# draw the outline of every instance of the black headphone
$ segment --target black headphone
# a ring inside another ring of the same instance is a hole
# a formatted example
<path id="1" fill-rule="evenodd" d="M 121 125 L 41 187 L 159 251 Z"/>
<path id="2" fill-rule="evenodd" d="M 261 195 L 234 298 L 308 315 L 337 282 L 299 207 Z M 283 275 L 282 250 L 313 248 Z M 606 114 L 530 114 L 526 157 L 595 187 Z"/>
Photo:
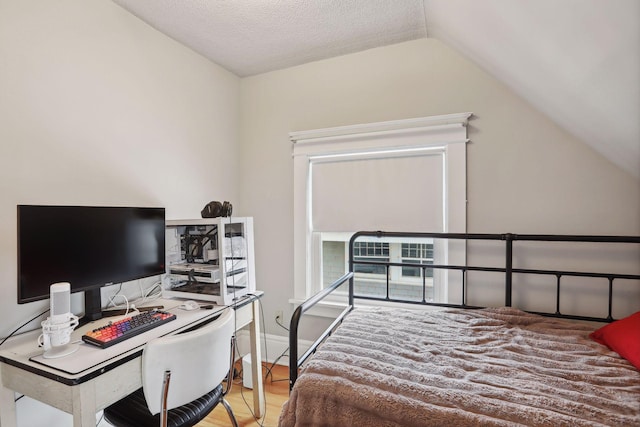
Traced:
<path id="1" fill-rule="evenodd" d="M 222 203 L 218 201 L 212 201 L 205 205 L 201 212 L 202 218 L 230 217 L 232 213 L 232 206 L 230 202 L 226 201 Z"/>

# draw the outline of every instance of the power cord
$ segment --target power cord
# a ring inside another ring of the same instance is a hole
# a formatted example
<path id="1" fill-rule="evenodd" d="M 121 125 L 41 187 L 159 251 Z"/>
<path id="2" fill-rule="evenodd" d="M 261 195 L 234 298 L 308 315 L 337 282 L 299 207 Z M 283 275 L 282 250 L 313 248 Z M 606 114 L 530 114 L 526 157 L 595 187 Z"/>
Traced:
<path id="1" fill-rule="evenodd" d="M 116 293 L 110 297 L 106 306 L 105 309 L 111 306 L 115 308 L 125 307 L 126 309 L 125 315 L 128 315 L 129 311 L 135 309 L 136 305 L 141 306 L 146 303 L 153 301 L 161 297 L 162 294 L 161 281 L 157 280 L 149 287 L 144 290 L 139 280 L 138 283 L 139 289 L 141 296 L 133 300 L 129 300 L 127 296 L 121 293 L 123 284 L 121 283 Z M 125 305 L 118 305 L 113 301 L 118 297 L 125 299 Z"/>
<path id="2" fill-rule="evenodd" d="M 271 364 L 268 368 L 266 373 L 265 376 L 265 381 L 271 374 L 271 383 L 275 382 L 286 381 L 288 380 L 288 378 L 280 379 L 275 379 L 274 380 L 272 371 L 277 362 L 284 357 L 289 357 L 288 353 L 289 351 L 289 347 L 287 347 Z"/>
<path id="3" fill-rule="evenodd" d="M 135 306 L 131 305 L 130 304 L 128 298 L 123 294 L 119 294 L 119 293 L 110 297 L 110 303 L 113 303 L 113 301 L 116 297 L 120 297 L 124 299 L 126 307 L 126 312 L 125 310 L 124 316 L 128 316 L 130 309 L 135 309 Z M 114 307 L 118 307 L 118 306 L 114 304 Z"/>
<path id="4" fill-rule="evenodd" d="M 286 354 L 289 350 L 288 346 L 272 363 L 270 367 L 268 367 L 267 372 L 265 376 L 265 380 L 271 374 L 271 382 L 285 381 L 289 378 L 275 380 L 272 375 L 272 371 L 274 367 L 280 359 L 284 357 L 290 357 Z M 289 329 L 283 324 L 281 322 L 280 316 L 277 316 L 275 319 L 276 324 L 289 333 Z"/>
<path id="5" fill-rule="evenodd" d="M 162 280 L 156 280 L 153 285 L 145 289 L 144 290 L 140 281 L 139 282 L 139 286 L 141 297 L 138 299 L 134 300 L 134 302 L 140 305 L 150 301 L 153 301 L 161 297 L 162 293 Z"/>
<path id="6" fill-rule="evenodd" d="M 283 324 L 282 324 L 280 320 L 280 316 L 279 316 L 275 318 L 275 320 L 276 324 L 288 332 L 289 332 L 289 328 L 288 328 Z"/>
<path id="7" fill-rule="evenodd" d="M 108 302 L 105 308 L 108 308 L 111 303 L 114 307 L 117 307 L 113 301 L 113 300 L 117 294 L 118 295 L 122 289 L 123 283 L 121 282 L 118 289 L 115 293 L 115 294 L 110 297 Z"/>
<path id="8" fill-rule="evenodd" d="M 48 309 L 40 313 L 21 325 L 14 330 L 0 342 L 0 346 L 8 339 L 25 326 L 50 311 L 50 309 Z"/>
<path id="9" fill-rule="evenodd" d="M 2 346 L 6 340 L 7 340 L 13 336 L 17 332 L 25 326 L 50 311 L 50 309 L 48 309 L 38 314 L 15 329 L 0 342 L 0 346 Z M 24 397 L 24 395 L 21 395 L 14 399 L 15 403 L 16 402 Z"/>

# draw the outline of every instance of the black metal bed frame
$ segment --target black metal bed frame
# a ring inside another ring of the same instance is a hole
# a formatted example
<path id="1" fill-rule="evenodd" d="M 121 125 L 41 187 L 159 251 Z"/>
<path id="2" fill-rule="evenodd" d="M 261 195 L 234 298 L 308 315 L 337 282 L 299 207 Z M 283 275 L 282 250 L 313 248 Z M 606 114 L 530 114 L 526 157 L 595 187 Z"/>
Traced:
<path id="1" fill-rule="evenodd" d="M 538 315 L 576 320 L 603 322 L 612 322 L 613 286 L 614 280 L 640 280 L 640 275 L 632 274 L 602 273 L 555 270 L 525 269 L 513 268 L 513 241 L 612 243 L 623 243 L 640 244 L 640 236 L 557 235 L 512 234 L 444 233 L 362 231 L 354 234 L 349 243 L 349 272 L 301 304 L 294 312 L 290 321 L 289 344 L 289 384 L 291 390 L 298 376 L 298 370 L 317 348 L 336 328 L 353 308 L 355 299 L 373 300 L 454 308 L 479 309 L 484 307 L 466 305 L 466 273 L 470 271 L 505 273 L 505 306 L 512 307 L 513 274 L 531 274 L 556 276 L 556 309 L 555 313 L 531 312 Z M 461 265 L 443 265 L 365 261 L 354 261 L 354 243 L 359 237 L 396 238 L 430 238 L 437 239 L 505 241 L 505 267 L 488 267 Z M 560 312 L 560 296 L 561 280 L 564 276 L 601 278 L 608 279 L 608 317 L 592 317 L 564 314 Z M 317 338 L 302 356 L 298 357 L 298 334 L 300 321 L 303 314 L 322 301 L 347 282 L 348 284 L 348 304 L 326 330 Z M 426 269 L 460 270 L 462 274 L 462 302 L 458 304 L 428 302 L 425 291 Z M 389 298 L 389 268 L 399 266 L 421 268 L 423 296 L 421 301 Z M 359 296 L 354 294 L 354 265 L 383 265 L 387 272 L 386 286 L 387 292 L 385 297 Z"/>

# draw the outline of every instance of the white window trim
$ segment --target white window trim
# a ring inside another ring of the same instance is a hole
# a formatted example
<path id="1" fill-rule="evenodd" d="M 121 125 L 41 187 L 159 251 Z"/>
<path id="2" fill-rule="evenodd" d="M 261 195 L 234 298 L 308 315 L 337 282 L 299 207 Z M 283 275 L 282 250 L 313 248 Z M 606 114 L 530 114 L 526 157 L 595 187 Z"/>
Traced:
<path id="1" fill-rule="evenodd" d="M 305 300 L 318 290 L 313 284 L 312 276 L 317 274 L 318 262 L 312 259 L 314 241 L 312 234 L 310 203 L 310 167 L 314 158 L 319 162 L 323 156 L 338 156 L 356 152 L 369 152 L 373 153 L 391 149 L 421 150 L 439 148 L 444 151 L 445 201 L 443 221 L 444 232 L 466 233 L 466 161 L 467 125 L 472 113 L 459 113 L 446 115 L 321 129 L 306 131 L 292 132 L 288 135 L 293 143 L 294 175 L 294 299 L 290 302 L 297 303 Z M 456 251 L 458 257 L 463 256 L 464 251 Z"/>

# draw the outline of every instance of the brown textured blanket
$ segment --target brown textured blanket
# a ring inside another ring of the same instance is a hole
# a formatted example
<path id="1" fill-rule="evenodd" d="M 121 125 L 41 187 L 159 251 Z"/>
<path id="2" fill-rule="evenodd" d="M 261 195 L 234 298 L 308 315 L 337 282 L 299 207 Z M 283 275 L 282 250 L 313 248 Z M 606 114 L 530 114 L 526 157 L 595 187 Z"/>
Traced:
<path id="1" fill-rule="evenodd" d="M 306 364 L 280 416 L 280 426 L 555 426 L 640 426 L 640 372 L 615 353 L 589 339 L 590 326 L 528 314 L 512 308 L 433 311 L 359 308 L 350 313 L 346 320 Z"/>

